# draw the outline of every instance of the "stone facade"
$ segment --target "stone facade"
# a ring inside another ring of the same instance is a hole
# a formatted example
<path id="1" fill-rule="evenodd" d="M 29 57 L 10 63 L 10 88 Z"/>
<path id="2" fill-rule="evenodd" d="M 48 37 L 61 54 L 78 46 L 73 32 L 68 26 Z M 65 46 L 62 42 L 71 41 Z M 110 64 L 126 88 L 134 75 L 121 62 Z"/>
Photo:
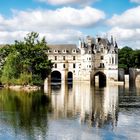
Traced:
<path id="1" fill-rule="evenodd" d="M 112 36 L 110 41 L 106 38 L 96 37 L 98 38 L 93 38 L 89 36 L 86 36 L 88 37 L 84 40 L 79 39 L 79 44 L 77 48 L 77 46 L 72 44 L 52 45 L 48 45 L 49 49 L 47 53 L 48 54 L 48 58 L 54 62 L 53 72 L 54 71 L 59 71 L 61 74 L 62 81 L 66 81 L 68 74 L 70 71 L 73 75 L 73 80 L 76 81 L 87 81 L 91 82 L 95 80 L 95 75 L 101 74 L 105 76 L 107 81 L 113 80 L 117 81 L 118 79 L 118 48 L 117 43 L 113 41 L 113 37 Z"/>

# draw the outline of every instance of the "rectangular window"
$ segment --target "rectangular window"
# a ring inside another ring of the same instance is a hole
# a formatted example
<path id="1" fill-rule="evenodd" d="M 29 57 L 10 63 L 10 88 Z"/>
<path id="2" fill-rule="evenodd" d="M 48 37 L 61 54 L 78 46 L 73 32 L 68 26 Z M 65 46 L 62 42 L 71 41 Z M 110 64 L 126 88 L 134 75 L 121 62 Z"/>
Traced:
<path id="1" fill-rule="evenodd" d="M 57 60 L 57 56 L 55 56 L 55 60 Z"/>
<path id="2" fill-rule="evenodd" d="M 63 56 L 63 60 L 65 60 L 65 56 Z"/>
<path id="3" fill-rule="evenodd" d="M 101 60 L 105 59 L 103 58 L 105 57 L 101 56 Z"/>
<path id="4" fill-rule="evenodd" d="M 101 53 L 103 53 L 103 48 L 101 48 Z"/>
<path id="5" fill-rule="evenodd" d="M 57 64 L 56 65 L 55 63 L 54 68 L 57 68 Z"/>
<path id="6" fill-rule="evenodd" d="M 73 60 L 75 60 L 75 56 L 73 56 Z"/>
<path id="7" fill-rule="evenodd" d="M 65 64 L 63 64 L 63 68 L 65 68 Z"/>
<path id="8" fill-rule="evenodd" d="M 104 68 L 104 63 L 100 63 L 100 68 Z"/>
<path id="9" fill-rule="evenodd" d="M 76 68 L 76 66 L 77 65 L 73 64 L 73 68 Z"/>

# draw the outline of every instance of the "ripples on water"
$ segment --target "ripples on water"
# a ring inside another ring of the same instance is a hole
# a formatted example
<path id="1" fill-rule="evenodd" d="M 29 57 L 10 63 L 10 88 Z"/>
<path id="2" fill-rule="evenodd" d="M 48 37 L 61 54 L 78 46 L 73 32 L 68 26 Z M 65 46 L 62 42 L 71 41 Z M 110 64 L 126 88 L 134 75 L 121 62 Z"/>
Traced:
<path id="1" fill-rule="evenodd" d="M 86 83 L 78 83 L 73 85 L 56 85 L 51 87 L 48 93 L 38 92 L 30 93 L 18 92 L 7 90 L 0 90 L 0 140 L 65 140 L 90 140 L 94 139 L 99 140 L 106 139 L 104 140 L 119 139 L 131 139 L 138 140 L 140 136 L 140 88 L 136 87 L 129 87 L 131 88 L 116 86 L 111 85 L 103 88 L 93 87 Z"/>

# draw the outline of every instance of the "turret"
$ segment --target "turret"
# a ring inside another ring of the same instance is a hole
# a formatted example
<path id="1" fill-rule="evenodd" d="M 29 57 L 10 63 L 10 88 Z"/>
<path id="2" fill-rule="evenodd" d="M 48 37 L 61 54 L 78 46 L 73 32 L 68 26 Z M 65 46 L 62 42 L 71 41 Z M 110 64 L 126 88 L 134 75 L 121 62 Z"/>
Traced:
<path id="1" fill-rule="evenodd" d="M 115 40 L 115 47 L 114 45 L 115 51 L 117 54 L 118 52 L 118 46 Z"/>
<path id="2" fill-rule="evenodd" d="M 113 36 L 111 36 L 111 45 L 113 45 L 114 47 L 114 43 Z"/>
<path id="3" fill-rule="evenodd" d="M 85 43 L 83 39 L 82 44 L 80 50 L 81 50 L 81 54 L 85 54 L 86 43 Z"/>
<path id="4" fill-rule="evenodd" d="M 113 47 L 118 48 L 117 42 L 115 40 L 115 46 Z"/>
<path id="5" fill-rule="evenodd" d="M 82 47 L 82 43 L 81 38 L 79 38 L 79 42 L 78 47 L 80 50 Z"/>

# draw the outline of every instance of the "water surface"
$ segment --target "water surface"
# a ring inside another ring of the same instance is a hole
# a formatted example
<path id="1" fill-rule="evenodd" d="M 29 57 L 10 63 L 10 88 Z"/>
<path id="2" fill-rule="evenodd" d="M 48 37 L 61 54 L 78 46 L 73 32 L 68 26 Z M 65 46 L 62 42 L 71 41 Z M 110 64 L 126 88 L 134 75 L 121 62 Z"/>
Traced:
<path id="1" fill-rule="evenodd" d="M 44 93 L 40 91 L 32 93 L 17 92 L 8 90 L 0 90 L 0 140 L 93 140 L 91 139 L 100 140 L 109 140 L 126 139 L 138 140 L 140 136 L 140 89 L 137 87 L 132 87 L 116 86 L 112 85 L 102 88 L 90 86 L 88 83 L 79 83 L 71 85 L 56 85 L 51 87 L 48 93 Z"/>

